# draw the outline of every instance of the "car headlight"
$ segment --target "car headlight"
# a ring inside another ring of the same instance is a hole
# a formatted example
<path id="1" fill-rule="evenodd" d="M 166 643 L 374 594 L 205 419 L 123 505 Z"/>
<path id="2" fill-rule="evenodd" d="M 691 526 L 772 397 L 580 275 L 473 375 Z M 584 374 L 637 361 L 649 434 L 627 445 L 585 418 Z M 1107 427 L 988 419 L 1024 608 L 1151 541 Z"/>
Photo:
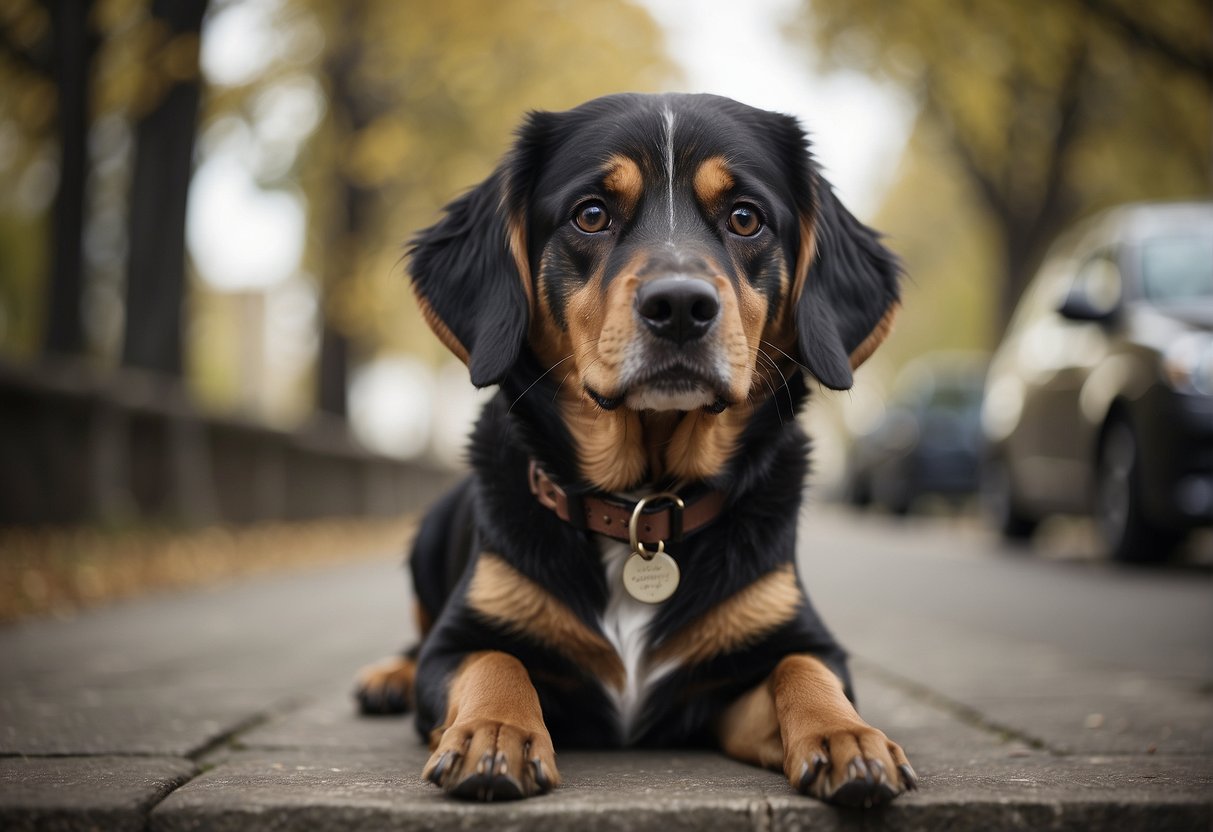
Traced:
<path id="1" fill-rule="evenodd" d="M 1163 376 L 1171 387 L 1180 392 L 1202 394 L 1206 395 L 1213 394 L 1213 338 L 1205 334 L 1191 333 L 1177 339 L 1164 350 L 1162 361 Z"/>

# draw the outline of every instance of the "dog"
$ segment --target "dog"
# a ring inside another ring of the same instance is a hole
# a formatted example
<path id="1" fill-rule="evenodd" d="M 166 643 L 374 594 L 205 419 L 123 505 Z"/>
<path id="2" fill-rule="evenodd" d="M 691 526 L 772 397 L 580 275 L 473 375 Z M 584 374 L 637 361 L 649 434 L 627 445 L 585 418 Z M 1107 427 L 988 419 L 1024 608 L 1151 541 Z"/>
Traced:
<path id="1" fill-rule="evenodd" d="M 881 804 L 918 785 L 903 749 L 858 717 L 844 652 L 813 609 L 795 568 L 796 529 L 807 465 L 808 441 L 793 416 L 806 397 L 806 373 L 834 391 L 851 387 L 853 370 L 884 340 L 899 306 L 900 262 L 838 200 L 811 157 L 807 136 L 795 119 L 715 96 L 622 94 L 596 99 L 568 111 L 530 113 L 504 160 L 484 182 L 448 205 L 442 219 L 412 240 L 410 272 L 419 307 L 436 336 L 467 365 L 475 386 L 499 385 L 470 437 L 471 475 L 426 514 L 410 555 L 421 644 L 361 672 L 355 694 L 367 714 L 416 710 L 416 726 L 433 750 L 422 776 L 451 795 L 481 801 L 545 794 L 560 783 L 554 747 L 710 746 L 744 762 L 782 770 L 796 791 L 849 807 Z"/>

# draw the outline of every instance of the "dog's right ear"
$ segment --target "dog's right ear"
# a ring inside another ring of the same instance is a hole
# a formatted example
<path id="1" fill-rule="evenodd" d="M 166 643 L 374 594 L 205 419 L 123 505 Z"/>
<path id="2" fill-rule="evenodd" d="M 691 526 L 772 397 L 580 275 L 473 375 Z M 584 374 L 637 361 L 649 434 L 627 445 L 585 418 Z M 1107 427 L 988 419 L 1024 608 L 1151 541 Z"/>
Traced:
<path id="1" fill-rule="evenodd" d="M 547 113 L 535 113 L 524 123 L 512 152 L 485 181 L 447 206 L 442 220 L 415 236 L 410 247 L 410 272 L 414 291 L 424 318 L 439 339 L 468 366 L 473 384 L 480 388 L 500 382 L 517 360 L 527 334 L 534 293 L 529 262 L 526 209 L 530 187 L 541 164 Z"/>

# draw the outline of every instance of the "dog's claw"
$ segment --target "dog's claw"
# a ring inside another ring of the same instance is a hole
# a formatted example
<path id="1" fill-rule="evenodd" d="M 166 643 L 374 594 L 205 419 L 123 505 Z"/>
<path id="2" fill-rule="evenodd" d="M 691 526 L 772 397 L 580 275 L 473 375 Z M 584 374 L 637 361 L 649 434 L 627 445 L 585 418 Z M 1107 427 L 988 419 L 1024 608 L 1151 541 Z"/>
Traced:
<path id="1" fill-rule="evenodd" d="M 883 762 L 879 760 L 867 760 L 866 762 L 870 777 L 874 782 L 884 784 L 887 780 L 887 773 Z"/>
<path id="2" fill-rule="evenodd" d="M 828 763 L 828 759 L 819 753 L 814 753 L 810 759 L 802 763 L 802 767 L 798 785 L 798 789 L 803 793 L 807 793 L 820 774 L 824 769 Z"/>
<path id="3" fill-rule="evenodd" d="M 428 775 L 428 780 L 435 785 L 442 786 L 444 777 L 453 758 L 453 753 L 448 751 L 442 754 L 438 761 Z"/>
<path id="4" fill-rule="evenodd" d="M 866 784 L 870 784 L 872 780 L 870 773 L 862 758 L 857 757 L 848 765 L 847 774 L 847 779 L 853 781 L 862 781 Z"/>
<path id="5" fill-rule="evenodd" d="M 537 757 L 530 759 L 534 779 L 541 791 L 548 791 L 551 787 L 551 782 L 545 770 L 542 760 Z"/>
<path id="6" fill-rule="evenodd" d="M 918 777 L 912 768 L 907 762 L 898 767 L 904 783 L 907 790 L 913 791 L 918 789 Z"/>

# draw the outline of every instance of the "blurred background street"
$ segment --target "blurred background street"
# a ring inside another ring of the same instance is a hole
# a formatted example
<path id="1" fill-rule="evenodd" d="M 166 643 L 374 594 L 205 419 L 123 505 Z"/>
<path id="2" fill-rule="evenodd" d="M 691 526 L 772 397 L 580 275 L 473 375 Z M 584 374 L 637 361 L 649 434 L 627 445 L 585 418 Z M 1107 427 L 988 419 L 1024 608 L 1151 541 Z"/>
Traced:
<path id="1" fill-rule="evenodd" d="M 356 665 L 398 647 L 409 617 L 397 564 L 420 511 L 461 474 L 464 438 L 482 403 L 465 370 L 429 332 L 407 286 L 403 245 L 443 204 L 489 173 L 527 110 L 564 108 L 619 90 L 713 92 L 795 115 L 809 128 L 815 156 L 844 202 L 905 261 L 904 305 L 893 334 L 842 394 L 814 388 L 804 421 L 814 440 L 809 507 L 800 544 L 809 592 L 841 640 L 855 650 L 862 700 L 906 736 L 942 806 L 992 806 L 1000 795 L 1041 823 L 1213 824 L 1208 795 L 1213 710 L 1213 7 L 1205 0 L 0 0 L 0 821 L 22 824 L 48 817 L 62 805 L 65 771 L 104 786 L 106 771 L 127 771 L 118 804 L 88 802 L 81 818 L 123 818 L 142 829 L 148 810 L 179 784 L 224 759 L 272 794 L 274 765 L 312 767 L 323 744 L 363 773 L 325 793 L 339 804 L 421 813 L 419 795 L 394 772 L 417 761 L 404 724 L 354 721 L 344 694 Z M 696 758 L 709 791 L 747 818 L 773 782 Z M 221 778 L 199 779 L 156 822 L 185 827 L 234 803 Z M 647 807 L 625 769 L 668 773 L 666 761 L 574 762 L 571 779 L 617 765 L 600 798 Z M 340 803 L 377 781 L 370 803 Z"/>

